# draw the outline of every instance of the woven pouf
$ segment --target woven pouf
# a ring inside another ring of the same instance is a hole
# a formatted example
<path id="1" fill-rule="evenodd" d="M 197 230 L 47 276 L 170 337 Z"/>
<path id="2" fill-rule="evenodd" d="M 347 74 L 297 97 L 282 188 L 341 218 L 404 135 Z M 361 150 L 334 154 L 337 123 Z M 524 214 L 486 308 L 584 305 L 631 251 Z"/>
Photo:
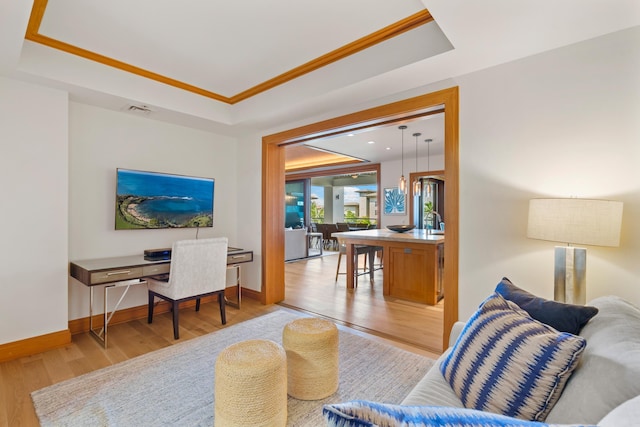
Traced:
<path id="1" fill-rule="evenodd" d="M 261 426 L 285 426 L 287 419 L 287 374 L 286 353 L 280 345 L 270 340 L 247 340 L 227 347 L 218 355 L 215 365 L 215 427 Z"/>
<path id="2" fill-rule="evenodd" d="M 305 400 L 318 400 L 331 395 L 337 390 L 339 375 L 338 370 L 339 366 L 338 347 L 338 331 L 336 325 L 328 320 L 313 318 L 303 318 L 292 321 L 285 326 L 283 333 L 283 343 L 287 356 L 287 362 L 288 394 L 296 399 Z"/>

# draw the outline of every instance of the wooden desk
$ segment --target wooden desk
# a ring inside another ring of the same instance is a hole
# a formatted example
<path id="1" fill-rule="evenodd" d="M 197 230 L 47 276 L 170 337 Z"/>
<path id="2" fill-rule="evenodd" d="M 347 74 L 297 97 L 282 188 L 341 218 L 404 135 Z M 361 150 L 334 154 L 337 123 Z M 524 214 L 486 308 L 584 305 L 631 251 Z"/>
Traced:
<path id="1" fill-rule="evenodd" d="M 442 251 L 445 240 L 444 235 L 429 235 L 426 230 L 413 230 L 403 233 L 399 233 L 384 229 L 343 232 L 335 232 L 331 235 L 345 242 L 347 249 L 347 289 L 354 289 L 354 245 L 359 244 L 383 247 L 383 295 L 386 295 L 433 305 L 437 303 L 442 272 Z"/>
<path id="2" fill-rule="evenodd" d="M 147 260 L 143 255 L 128 256 L 74 261 L 70 263 L 70 276 L 89 287 L 90 331 L 107 348 L 107 326 L 131 286 L 141 284 L 146 284 L 145 277 L 169 273 L 171 260 L 167 259 L 157 260 Z M 227 258 L 227 269 L 236 269 L 236 301 L 229 301 L 226 303 L 239 309 L 241 304 L 240 264 L 253 261 L 253 251 L 238 248 L 228 247 Z M 93 323 L 94 301 L 93 288 L 98 285 L 105 285 L 104 292 L 104 322 L 101 330 L 95 329 Z M 118 287 L 125 287 L 124 291 L 113 310 L 109 313 L 107 304 L 109 290 Z"/>

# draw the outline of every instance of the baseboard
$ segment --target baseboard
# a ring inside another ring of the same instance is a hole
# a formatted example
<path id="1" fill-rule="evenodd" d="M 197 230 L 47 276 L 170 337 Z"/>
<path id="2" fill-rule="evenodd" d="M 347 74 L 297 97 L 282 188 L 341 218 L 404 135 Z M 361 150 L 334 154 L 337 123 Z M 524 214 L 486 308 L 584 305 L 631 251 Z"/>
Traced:
<path id="1" fill-rule="evenodd" d="M 13 342 L 0 345 L 0 362 L 4 362 L 32 355 L 57 348 L 64 346 L 71 343 L 71 334 L 69 330 L 64 330 L 47 334 Z"/>
<path id="2" fill-rule="evenodd" d="M 145 303 L 145 305 L 133 307 L 116 311 L 109 323 L 111 325 L 146 318 L 148 314 L 148 307 Z M 84 333 L 89 331 L 89 317 L 85 317 L 69 321 L 69 329 L 72 334 Z M 162 314 L 170 311 L 170 304 L 165 301 L 159 301 L 154 308 L 154 314 Z M 260 293 L 249 289 L 242 288 L 242 297 L 260 300 Z M 103 314 L 93 315 L 93 320 L 94 328 L 103 326 L 104 318 Z M 235 298 L 235 287 L 227 287 L 224 294 L 231 298 Z M 201 299 L 201 303 L 217 302 L 217 296 L 209 296 Z M 193 300 L 181 304 L 181 307 L 189 308 L 195 306 L 196 302 Z"/>
<path id="3" fill-rule="evenodd" d="M 71 343 L 72 335 L 89 331 L 89 317 L 69 321 L 67 330 L 52 333 L 0 345 L 0 363 L 62 347 Z M 118 310 L 112 317 L 110 324 L 122 323 L 147 317 L 148 311 L 147 305 Z M 242 298 L 248 298 L 261 301 L 261 293 L 250 289 L 241 288 Z M 170 311 L 170 306 L 165 300 L 157 303 L 153 313 L 160 314 Z M 103 315 L 94 315 L 94 327 L 101 327 L 103 323 Z M 224 293 L 233 299 L 237 293 L 235 287 L 228 287 Z M 201 299 L 201 303 L 217 302 L 217 296 L 209 296 Z M 194 307 L 196 302 L 194 300 L 183 303 L 180 307 Z"/>
<path id="4" fill-rule="evenodd" d="M 242 297 L 245 298 L 249 298 L 254 300 L 261 301 L 262 296 L 261 292 L 250 289 L 244 288 L 242 288 Z"/>

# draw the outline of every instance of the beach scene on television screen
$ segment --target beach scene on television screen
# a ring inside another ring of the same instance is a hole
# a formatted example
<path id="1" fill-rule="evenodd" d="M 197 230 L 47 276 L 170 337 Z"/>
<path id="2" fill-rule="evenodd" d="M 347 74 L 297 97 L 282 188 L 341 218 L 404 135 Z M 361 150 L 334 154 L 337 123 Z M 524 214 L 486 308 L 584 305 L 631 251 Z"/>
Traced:
<path id="1" fill-rule="evenodd" d="M 145 229 L 209 227 L 213 226 L 214 179 L 183 176 L 149 172 L 117 169 L 116 214 L 115 229 Z"/>

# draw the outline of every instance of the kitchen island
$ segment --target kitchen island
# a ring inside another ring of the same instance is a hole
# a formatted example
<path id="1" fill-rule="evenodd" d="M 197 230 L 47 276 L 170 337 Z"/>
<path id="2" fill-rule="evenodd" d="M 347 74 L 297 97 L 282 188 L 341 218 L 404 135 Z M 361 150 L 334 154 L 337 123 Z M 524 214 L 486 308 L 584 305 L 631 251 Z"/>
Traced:
<path id="1" fill-rule="evenodd" d="M 354 272 L 356 267 L 354 263 L 354 244 L 383 247 L 383 295 L 399 298 L 431 305 L 435 305 L 442 296 L 442 286 L 443 258 L 445 238 L 444 234 L 429 234 L 428 230 L 416 229 L 401 233 L 383 229 L 373 229 L 360 231 L 338 232 L 331 234 L 346 245 L 347 253 L 347 289 L 354 289 Z"/>

